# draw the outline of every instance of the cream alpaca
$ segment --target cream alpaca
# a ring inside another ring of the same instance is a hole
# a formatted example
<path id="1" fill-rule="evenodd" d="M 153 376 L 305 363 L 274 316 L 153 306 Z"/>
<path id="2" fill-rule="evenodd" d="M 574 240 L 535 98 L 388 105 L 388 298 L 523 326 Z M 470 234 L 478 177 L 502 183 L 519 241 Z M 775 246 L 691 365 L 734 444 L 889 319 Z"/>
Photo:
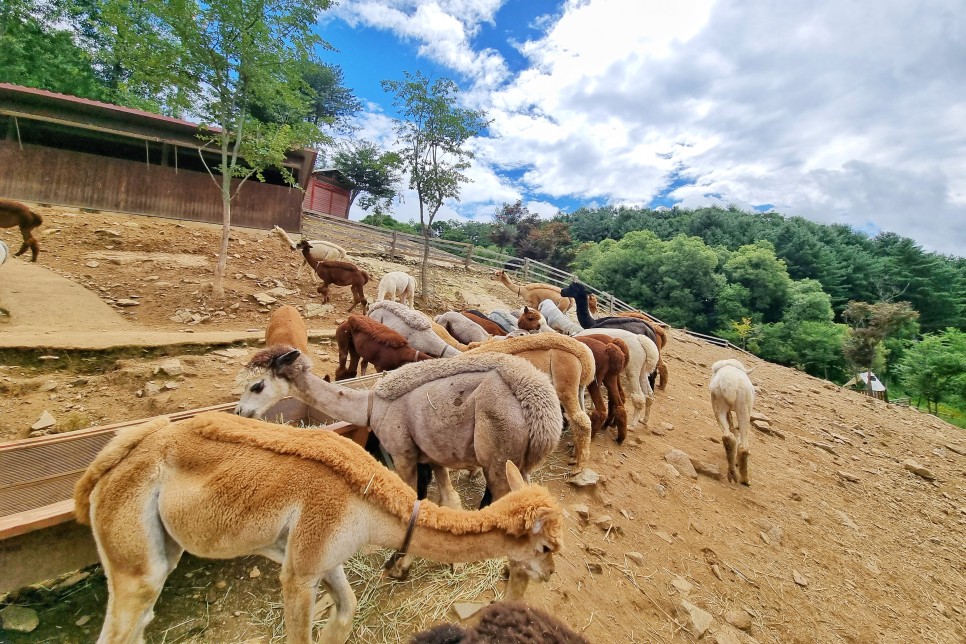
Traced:
<path id="1" fill-rule="evenodd" d="M 430 318 L 420 312 L 395 302 L 384 301 L 373 304 L 370 308 L 368 315 L 375 320 L 391 328 L 405 337 L 411 347 L 433 356 L 442 357 L 456 356 L 460 354 L 459 350 L 450 346 L 437 335 L 433 331 Z"/>
<path id="2" fill-rule="evenodd" d="M 525 300 L 528 305 L 536 309 L 542 300 L 549 299 L 553 301 L 560 311 L 566 312 L 574 305 L 571 298 L 562 297 L 560 293 L 561 289 L 552 285 L 541 283 L 518 284 L 514 282 L 506 275 L 505 271 L 500 270 L 494 274 L 493 279 L 502 283 L 510 290 Z"/>
<path id="3" fill-rule="evenodd" d="M 722 430 L 722 440 L 728 462 L 728 481 L 750 485 L 748 469 L 749 449 L 748 442 L 751 413 L 754 405 L 755 395 L 754 387 L 747 374 L 752 371 L 745 368 L 741 362 L 735 359 L 726 359 L 715 362 L 712 366 L 712 376 L 709 386 L 714 413 Z M 738 435 L 736 444 L 735 433 Z M 730 413 L 734 412 L 736 419 Z"/>
<path id="4" fill-rule="evenodd" d="M 378 288 L 376 302 L 386 301 L 387 297 L 390 301 L 398 301 L 409 308 L 413 308 L 414 296 L 416 288 L 416 282 L 415 278 L 408 274 L 400 271 L 391 271 L 382 277 L 379 283 Z"/>

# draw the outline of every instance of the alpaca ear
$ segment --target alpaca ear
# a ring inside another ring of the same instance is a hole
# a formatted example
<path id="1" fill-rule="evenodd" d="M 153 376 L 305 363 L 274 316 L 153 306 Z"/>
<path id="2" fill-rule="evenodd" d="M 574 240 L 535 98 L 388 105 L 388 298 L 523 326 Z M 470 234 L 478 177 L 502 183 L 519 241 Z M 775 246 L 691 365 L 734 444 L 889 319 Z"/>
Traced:
<path id="1" fill-rule="evenodd" d="M 324 374 L 323 380 L 328 383 L 331 383 L 331 379 L 329 375 L 327 373 L 325 376 Z"/>
<path id="2" fill-rule="evenodd" d="M 525 305 L 523 309 L 523 313 L 522 314 L 524 315 L 530 312 L 530 309 Z"/>
<path id="3" fill-rule="evenodd" d="M 271 366 L 274 371 L 291 365 L 298 359 L 301 354 L 300 350 L 294 349 L 273 359 Z"/>
<path id="4" fill-rule="evenodd" d="M 506 463 L 506 474 L 511 491 L 517 491 L 526 487 L 527 485 L 520 471 L 514 463 L 508 460 Z"/>

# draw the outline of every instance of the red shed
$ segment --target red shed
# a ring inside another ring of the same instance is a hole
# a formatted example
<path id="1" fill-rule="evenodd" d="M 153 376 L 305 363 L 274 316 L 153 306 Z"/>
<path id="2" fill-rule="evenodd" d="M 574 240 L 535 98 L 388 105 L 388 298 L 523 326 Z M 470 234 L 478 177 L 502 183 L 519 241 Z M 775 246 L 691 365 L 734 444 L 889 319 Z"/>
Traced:
<path id="1" fill-rule="evenodd" d="M 303 210 L 348 219 L 351 191 L 341 173 L 334 169 L 324 169 L 313 172 L 306 188 L 302 206 Z"/>

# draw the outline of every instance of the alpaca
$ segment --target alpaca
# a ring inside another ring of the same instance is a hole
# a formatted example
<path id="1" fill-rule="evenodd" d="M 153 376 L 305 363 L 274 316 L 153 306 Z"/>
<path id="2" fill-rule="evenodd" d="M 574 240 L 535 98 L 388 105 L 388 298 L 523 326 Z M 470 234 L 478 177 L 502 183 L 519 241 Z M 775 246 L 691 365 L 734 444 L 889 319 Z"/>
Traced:
<path id="1" fill-rule="evenodd" d="M 602 328 L 604 329 L 588 329 L 580 332 L 576 337 L 600 334 L 623 340 L 628 350 L 628 355 L 621 377 L 622 388 L 629 394 L 630 404 L 628 426 L 633 428 L 639 421 L 647 425 L 653 400 L 653 390 L 649 383 L 649 376 L 655 370 L 659 355 L 655 344 L 645 336 L 621 329 Z"/>
<path id="2" fill-rule="evenodd" d="M 289 305 L 282 305 L 271 315 L 265 336 L 265 343 L 266 347 L 283 346 L 294 349 L 298 349 L 304 353 L 308 353 L 308 339 L 307 330 L 304 320 L 298 310 Z"/>
<path id="3" fill-rule="evenodd" d="M 331 260 L 340 261 L 346 261 L 348 254 L 342 247 L 332 242 L 323 240 L 309 240 L 303 239 L 296 243 L 283 229 L 276 225 L 273 230 L 279 237 L 289 245 L 292 250 L 298 250 L 302 251 L 307 248 L 311 257 L 317 261 Z"/>
<path id="4" fill-rule="evenodd" d="M 305 259 L 323 282 L 317 289 L 322 298 L 323 303 L 329 302 L 329 285 L 334 284 L 338 286 L 350 286 L 353 296 L 353 301 L 347 312 L 351 312 L 357 304 L 361 304 L 364 314 L 367 310 L 368 304 L 363 287 L 369 280 L 369 274 L 352 263 L 339 261 L 329 260 L 318 261 L 311 257 L 307 243 L 301 241 L 298 246 L 301 250 Z"/>
<path id="5" fill-rule="evenodd" d="M 566 416 L 574 432 L 575 454 L 575 470 L 581 470 L 587 465 L 591 435 L 591 421 L 584 409 L 584 390 L 594 379 L 594 364 L 592 352 L 579 342 L 559 334 L 539 334 L 508 338 L 497 341 L 486 342 L 467 351 L 464 356 L 475 356 L 480 354 L 501 353 L 518 356 L 525 359 L 550 377 Z"/>
<path id="6" fill-rule="evenodd" d="M 413 636 L 409 644 L 485 644 L 499 642 L 505 644 L 589 644 L 585 638 L 572 630 L 563 622 L 548 613 L 530 606 L 521 601 L 499 601 L 484 608 L 477 614 L 478 620 L 473 627 L 465 629 L 457 624 L 441 624 Z"/>
<path id="7" fill-rule="evenodd" d="M 420 312 L 395 302 L 383 301 L 375 303 L 369 310 L 368 316 L 396 331 L 405 337 L 411 347 L 433 356 L 444 357 L 460 356 L 458 348 L 450 346 L 433 331 L 431 319 Z"/>
<path id="8" fill-rule="evenodd" d="M 74 488 L 75 517 L 79 523 L 90 524 L 108 583 L 107 612 L 98 642 L 140 642 L 162 587 L 184 552 L 207 558 L 225 559 L 258 554 L 280 563 L 285 628 L 288 642 L 311 643 L 313 609 L 320 580 L 328 586 L 335 606 L 320 636 L 320 642 L 342 644 L 350 635 L 357 601 L 342 565 L 366 545 L 394 548 L 441 562 L 474 561 L 508 556 L 511 576 L 506 592 L 515 599 L 523 596 L 530 579 L 547 581 L 554 571 L 553 554 L 562 547 L 563 517 L 559 504 L 545 488 L 528 484 L 510 461 L 503 468 L 510 492 L 485 510 L 469 512 L 421 502 L 400 478 L 377 462 L 359 446 L 330 432 L 272 424 L 211 411 L 176 423 L 164 418 L 121 430 L 95 458 Z"/>
<path id="9" fill-rule="evenodd" d="M 658 378 L 660 383 L 657 387 L 662 391 L 666 389 L 668 378 L 668 374 L 667 367 L 663 359 L 664 350 L 669 341 L 669 335 L 666 329 L 643 314 L 636 311 L 626 311 L 618 314 L 619 317 L 624 317 L 640 319 L 650 326 L 655 335 L 654 341 L 661 353 L 661 358 L 658 363 L 657 368 Z"/>
<path id="10" fill-rule="evenodd" d="M 33 236 L 32 231 L 44 223 L 41 215 L 33 211 L 24 204 L 12 200 L 0 199 L 0 228 L 18 227 L 24 241 L 14 256 L 21 256 L 30 247 L 32 254 L 31 262 L 36 262 L 40 251 L 39 244 Z"/>
<path id="11" fill-rule="evenodd" d="M 430 321 L 431 327 L 434 333 L 442 339 L 445 343 L 461 352 L 467 350 L 468 348 L 466 344 L 460 342 L 450 334 L 446 328 L 434 321 Z M 465 320 L 461 315 L 459 316 Z"/>
<path id="12" fill-rule="evenodd" d="M 413 362 L 433 359 L 434 357 L 409 347 L 405 337 L 382 324 L 368 317 L 360 315 L 351 315 L 337 328 L 335 336 L 339 352 L 339 361 L 335 377 L 336 381 L 356 377 L 359 359 L 362 359 L 362 375 L 366 375 L 367 366 L 370 362 L 379 371 L 388 371 Z M 346 364 L 347 357 L 352 357 L 347 368 Z"/>
<path id="13" fill-rule="evenodd" d="M 467 318 L 480 326 L 491 336 L 506 336 L 507 332 L 499 325 L 488 318 L 487 316 L 478 310 L 468 309 L 460 312 Z"/>
<path id="14" fill-rule="evenodd" d="M 519 330 L 516 317 L 512 316 L 508 310 L 500 309 L 495 309 L 486 315 L 486 318 L 498 325 L 504 332 L 508 334 L 513 332 Z"/>
<path id="15" fill-rule="evenodd" d="M 728 462 L 728 480 L 750 486 L 748 468 L 749 452 L 748 439 L 751 415 L 755 398 L 754 386 L 747 374 L 754 370 L 747 370 L 742 363 L 734 358 L 716 361 L 711 368 L 712 376 L 709 386 L 711 394 L 712 408 L 722 430 L 722 440 Z M 734 412 L 736 419 L 730 413 Z"/>
<path id="16" fill-rule="evenodd" d="M 525 305 L 522 309 L 515 309 L 508 311 L 516 320 L 516 324 L 519 329 L 532 333 L 552 333 L 556 331 L 547 324 L 546 320 L 539 310 Z"/>
<path id="17" fill-rule="evenodd" d="M 9 254 L 9 249 L 5 243 L 0 239 L 0 265 L 4 264 Z"/>
<path id="18" fill-rule="evenodd" d="M 561 288 L 542 283 L 517 284 L 511 280 L 504 270 L 494 272 L 493 279 L 502 283 L 508 289 L 522 298 L 532 307 L 537 308 L 542 300 L 547 299 L 552 300 L 561 312 L 567 312 L 573 305 L 573 300 L 567 297 L 561 297 Z"/>
<path id="19" fill-rule="evenodd" d="M 388 298 L 392 301 L 398 301 L 412 309 L 414 306 L 414 295 L 416 288 L 416 282 L 415 278 L 406 273 L 399 271 L 391 271 L 382 277 L 379 283 L 376 301 L 379 302 Z"/>
<path id="20" fill-rule="evenodd" d="M 569 336 L 574 336 L 584 329 L 580 325 L 574 322 L 565 314 L 559 311 L 553 301 L 548 299 L 540 302 L 538 310 L 546 319 L 549 326 L 559 332 Z"/>
<path id="21" fill-rule="evenodd" d="M 435 320 L 438 324 L 447 330 L 450 335 L 461 343 L 466 344 L 473 342 L 478 342 L 490 339 L 490 334 L 478 324 L 462 314 L 454 311 L 447 311 L 437 316 Z"/>
<path id="22" fill-rule="evenodd" d="M 614 426 L 617 431 L 617 443 L 621 444 L 625 440 L 627 432 L 627 417 L 624 402 L 624 396 L 620 383 L 620 378 L 629 355 L 627 345 L 621 339 L 596 334 L 574 338 L 588 346 L 593 353 L 595 365 L 595 378 L 587 388 L 595 407 L 595 411 L 591 416 L 592 427 L 591 432 L 591 439 L 605 427 Z M 606 388 L 608 395 L 607 407 L 605 412 L 601 386 Z"/>
<path id="23" fill-rule="evenodd" d="M 234 411 L 249 418 L 260 414 L 289 394 L 309 405 L 326 410 L 330 417 L 370 428 L 392 460 L 396 471 L 412 488 L 417 489 L 417 463 L 429 463 L 439 483 L 441 504 L 455 509 L 462 503 L 450 480 L 447 469 L 483 468 L 489 494 L 485 500 L 501 498 L 509 489 L 502 465 L 510 459 L 527 475 L 553 451 L 559 441 L 563 420 L 554 387 L 548 377 L 523 359 L 504 355 L 459 355 L 447 360 L 432 360 L 405 365 L 383 377 L 373 390 L 356 390 L 329 383 L 311 373 L 311 360 L 296 350 L 285 352 L 265 349 L 250 361 L 248 385 Z M 393 568 L 393 576 L 404 576 L 409 567 L 409 557 Z"/>

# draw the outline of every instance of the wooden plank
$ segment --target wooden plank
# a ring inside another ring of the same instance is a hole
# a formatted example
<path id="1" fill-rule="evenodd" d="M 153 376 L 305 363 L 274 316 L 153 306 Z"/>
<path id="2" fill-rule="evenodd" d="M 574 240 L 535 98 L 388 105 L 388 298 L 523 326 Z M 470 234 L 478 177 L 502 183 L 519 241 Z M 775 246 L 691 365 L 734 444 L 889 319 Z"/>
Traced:
<path id="1" fill-rule="evenodd" d="M 0 541 L 0 593 L 10 592 L 34 583 L 41 582 L 98 562 L 96 547 L 90 528 L 72 521 L 65 521 L 48 527 L 8 538 Z"/>

